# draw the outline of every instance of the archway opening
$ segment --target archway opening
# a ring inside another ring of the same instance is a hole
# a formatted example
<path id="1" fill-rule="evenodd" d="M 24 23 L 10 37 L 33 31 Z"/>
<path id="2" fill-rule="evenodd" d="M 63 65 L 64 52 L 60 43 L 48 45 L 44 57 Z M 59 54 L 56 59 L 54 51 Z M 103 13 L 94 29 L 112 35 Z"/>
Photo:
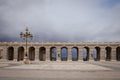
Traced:
<path id="1" fill-rule="evenodd" d="M 78 48 L 77 47 L 73 47 L 72 50 L 72 61 L 78 61 Z"/>
<path id="2" fill-rule="evenodd" d="M 68 57 L 68 49 L 66 47 L 62 47 L 61 50 L 61 61 L 67 61 Z"/>
<path id="3" fill-rule="evenodd" d="M 46 59 L 46 48 L 45 47 L 41 47 L 39 50 L 39 60 L 41 61 L 45 61 Z"/>
<path id="4" fill-rule="evenodd" d="M 111 47 L 107 47 L 105 48 L 106 50 L 106 57 L 105 55 L 106 61 L 110 61 L 111 59 Z"/>
<path id="5" fill-rule="evenodd" d="M 3 50 L 4 49 L 0 48 L 0 59 L 4 58 L 3 57 Z"/>
<path id="6" fill-rule="evenodd" d="M 119 61 L 120 61 L 120 47 L 117 47 L 116 50 L 116 60 Z"/>
<path id="7" fill-rule="evenodd" d="M 30 47 L 29 50 L 29 59 L 30 61 L 34 61 L 35 59 L 35 48 L 34 47 Z"/>
<path id="8" fill-rule="evenodd" d="M 14 48 L 13 47 L 9 47 L 8 50 L 7 54 L 8 52 L 8 60 L 14 60 Z"/>
<path id="9" fill-rule="evenodd" d="M 18 56 L 17 60 L 20 61 L 22 61 L 24 58 L 24 47 L 19 47 L 18 50 Z"/>
<path id="10" fill-rule="evenodd" d="M 97 61 L 101 60 L 100 59 L 100 47 L 95 47 L 93 57 L 94 55 L 94 60 Z"/>
<path id="11" fill-rule="evenodd" d="M 57 51 L 56 47 L 51 47 L 50 50 L 50 60 L 52 61 L 56 61 L 57 57 Z"/>
<path id="12" fill-rule="evenodd" d="M 84 47 L 83 50 L 83 61 L 88 61 L 89 59 L 89 48 L 88 47 Z"/>

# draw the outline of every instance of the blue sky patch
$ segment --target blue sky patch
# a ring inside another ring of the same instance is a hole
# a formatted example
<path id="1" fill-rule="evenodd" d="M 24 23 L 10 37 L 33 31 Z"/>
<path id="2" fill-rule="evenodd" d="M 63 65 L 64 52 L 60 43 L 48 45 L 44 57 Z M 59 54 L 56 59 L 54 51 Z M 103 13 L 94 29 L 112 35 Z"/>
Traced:
<path id="1" fill-rule="evenodd" d="M 109 8 L 111 8 L 118 4 L 119 2 L 120 4 L 120 0 L 104 0 L 101 4 L 101 6 Z"/>

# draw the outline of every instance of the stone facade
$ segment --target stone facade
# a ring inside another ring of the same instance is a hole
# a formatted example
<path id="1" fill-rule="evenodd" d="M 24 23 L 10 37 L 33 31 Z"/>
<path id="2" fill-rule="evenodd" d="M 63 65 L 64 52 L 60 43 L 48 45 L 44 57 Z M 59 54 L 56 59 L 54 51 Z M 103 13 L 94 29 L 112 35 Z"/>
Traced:
<path id="1" fill-rule="evenodd" d="M 120 42 L 78 42 L 80 43 L 74 42 L 58 42 L 54 43 L 46 42 L 30 42 L 32 43 L 28 43 L 28 50 L 27 48 L 29 55 L 29 59 L 32 61 L 92 61 L 90 60 L 99 61 L 116 61 L 120 61 Z M 21 42 L 0 42 L 0 61 L 6 60 L 9 61 L 20 61 L 24 60 L 26 48 L 25 50 L 25 43 Z"/>

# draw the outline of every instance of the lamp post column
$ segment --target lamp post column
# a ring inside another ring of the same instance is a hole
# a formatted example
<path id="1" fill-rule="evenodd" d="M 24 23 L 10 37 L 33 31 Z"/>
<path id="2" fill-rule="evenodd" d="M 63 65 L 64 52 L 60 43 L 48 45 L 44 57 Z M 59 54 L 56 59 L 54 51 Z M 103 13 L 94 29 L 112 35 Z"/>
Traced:
<path id="1" fill-rule="evenodd" d="M 28 51 L 28 47 L 27 49 L 28 43 L 28 39 L 31 38 L 32 40 L 33 36 L 30 32 L 29 33 L 27 26 L 26 28 L 26 32 L 25 33 L 21 32 L 20 35 L 20 37 L 24 39 L 26 43 L 25 47 L 26 45 L 25 56 L 24 63 L 26 64 L 30 64 L 29 58 L 28 54 L 29 56 Z"/>

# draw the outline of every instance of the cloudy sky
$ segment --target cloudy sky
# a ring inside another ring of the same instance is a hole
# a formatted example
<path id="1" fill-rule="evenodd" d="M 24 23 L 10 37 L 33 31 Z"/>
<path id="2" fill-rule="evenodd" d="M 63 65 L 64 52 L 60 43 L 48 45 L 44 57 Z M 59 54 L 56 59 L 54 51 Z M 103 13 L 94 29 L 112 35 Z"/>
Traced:
<path id="1" fill-rule="evenodd" d="M 57 42 L 57 41 L 61 42 L 65 41 L 76 42 L 87 41 L 85 42 L 94 41 L 100 41 L 98 42 L 107 41 L 120 41 L 120 0 L 0 0 L 0 42 L 11 41 L 9 42 L 18 41 L 23 41 L 20 37 L 19 33 L 25 31 L 26 26 L 29 26 L 30 31 L 33 35 L 34 36 L 32 41 L 35 42 L 35 41 L 40 42 L 42 41 L 47 42 Z"/>

